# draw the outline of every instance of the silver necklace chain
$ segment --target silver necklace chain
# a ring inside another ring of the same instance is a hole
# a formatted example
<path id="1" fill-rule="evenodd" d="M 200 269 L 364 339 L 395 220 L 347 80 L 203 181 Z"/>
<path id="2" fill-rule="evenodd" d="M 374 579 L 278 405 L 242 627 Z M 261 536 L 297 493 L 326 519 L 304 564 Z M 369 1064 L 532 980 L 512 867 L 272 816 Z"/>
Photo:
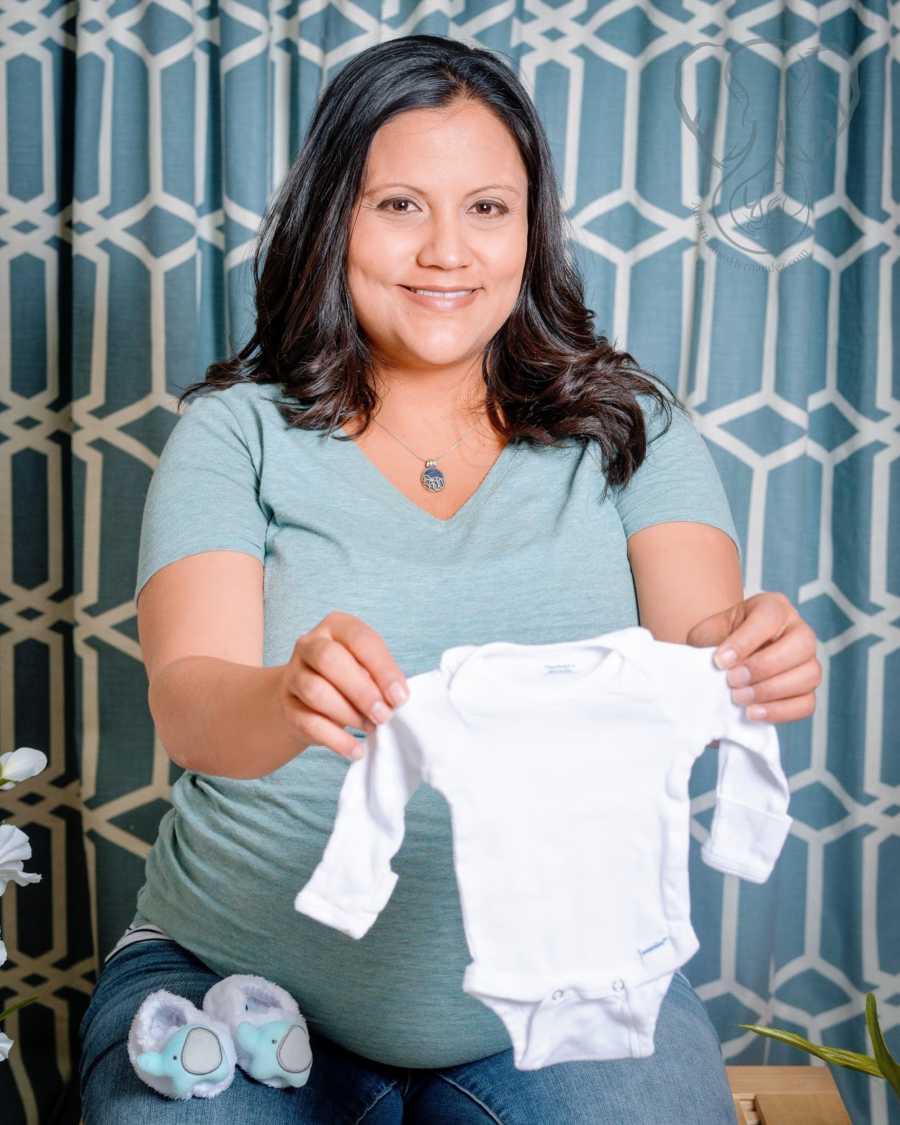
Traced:
<path id="1" fill-rule="evenodd" d="M 372 420 L 402 445 L 420 461 L 424 461 L 425 469 L 420 473 L 419 480 L 421 485 L 429 492 L 436 492 L 444 488 L 446 482 L 445 475 L 437 466 L 436 462 L 454 449 L 463 439 L 465 433 L 443 454 L 436 458 L 424 459 L 409 447 L 398 437 L 391 432 L 382 424 L 373 418 Z"/>

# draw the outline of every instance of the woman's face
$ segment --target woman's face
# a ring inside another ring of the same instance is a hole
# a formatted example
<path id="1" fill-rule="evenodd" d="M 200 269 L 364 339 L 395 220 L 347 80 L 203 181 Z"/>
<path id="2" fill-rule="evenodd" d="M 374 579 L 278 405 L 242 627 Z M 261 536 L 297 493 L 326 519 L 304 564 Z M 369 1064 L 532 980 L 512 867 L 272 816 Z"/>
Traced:
<path id="1" fill-rule="evenodd" d="M 466 102 L 451 108 L 410 110 L 379 128 L 371 143 L 362 187 L 354 209 L 347 262 L 348 283 L 355 314 L 370 343 L 380 368 L 397 373 L 435 369 L 462 373 L 479 365 L 484 350 L 510 314 L 520 291 L 527 249 L 528 213 L 528 176 L 511 133 L 482 103 Z M 445 309 L 416 300 L 405 287 L 452 290 L 475 289 L 474 297 Z"/>

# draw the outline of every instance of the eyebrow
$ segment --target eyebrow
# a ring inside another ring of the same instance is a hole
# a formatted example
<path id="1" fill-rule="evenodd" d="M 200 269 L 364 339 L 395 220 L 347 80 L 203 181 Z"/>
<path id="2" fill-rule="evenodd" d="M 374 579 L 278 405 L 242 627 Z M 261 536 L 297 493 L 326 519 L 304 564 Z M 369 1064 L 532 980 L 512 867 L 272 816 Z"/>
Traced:
<path id="1" fill-rule="evenodd" d="M 428 193 L 423 189 L 410 184 L 400 183 L 385 183 L 372 188 L 364 193 L 368 196 L 389 188 L 403 188 L 427 196 Z M 517 196 L 521 194 L 518 188 L 511 185 L 503 184 L 489 184 L 472 191 L 467 194 L 472 195 L 485 191 L 495 189 L 499 189 L 511 192 Z"/>

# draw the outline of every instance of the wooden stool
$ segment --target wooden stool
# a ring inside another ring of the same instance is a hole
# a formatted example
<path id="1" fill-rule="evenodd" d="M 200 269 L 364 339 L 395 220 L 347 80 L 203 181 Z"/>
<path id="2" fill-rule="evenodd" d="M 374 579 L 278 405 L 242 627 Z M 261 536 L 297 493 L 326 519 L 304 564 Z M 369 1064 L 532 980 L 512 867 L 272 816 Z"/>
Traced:
<path id="1" fill-rule="evenodd" d="M 852 1125 L 830 1069 L 822 1066 L 734 1066 L 726 1066 L 739 1125 Z"/>

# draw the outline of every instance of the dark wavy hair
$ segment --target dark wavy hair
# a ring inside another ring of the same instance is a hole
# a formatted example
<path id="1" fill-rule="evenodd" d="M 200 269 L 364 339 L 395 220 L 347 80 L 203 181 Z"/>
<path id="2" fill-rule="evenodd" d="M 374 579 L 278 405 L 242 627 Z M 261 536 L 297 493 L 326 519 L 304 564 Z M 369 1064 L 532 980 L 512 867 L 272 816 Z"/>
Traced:
<path id="1" fill-rule="evenodd" d="M 323 91 L 302 147 L 264 216 L 253 263 L 256 321 L 253 337 L 233 358 L 210 364 L 204 380 L 187 387 L 177 404 L 195 392 L 247 382 L 280 384 L 285 394 L 278 411 L 291 427 L 332 432 L 357 414 L 363 421 L 354 438 L 366 431 L 378 401 L 370 346 L 355 316 L 347 285 L 345 265 L 351 221 L 372 140 L 378 129 L 397 115 L 417 108 L 444 108 L 469 100 L 482 103 L 504 122 L 517 143 L 529 180 L 527 256 L 518 302 L 483 354 L 484 408 L 493 430 L 507 441 L 529 441 L 546 446 L 565 440 L 599 444 L 607 485 L 625 485 L 646 456 L 647 435 L 638 394 L 654 397 L 672 422 L 668 401 L 687 413 L 672 389 L 638 366 L 633 357 L 593 331 L 594 311 L 585 307 L 582 278 L 568 250 L 551 152 L 534 104 L 514 72 L 500 56 L 450 39 L 431 35 L 412 35 L 379 43 L 351 58 Z"/>

